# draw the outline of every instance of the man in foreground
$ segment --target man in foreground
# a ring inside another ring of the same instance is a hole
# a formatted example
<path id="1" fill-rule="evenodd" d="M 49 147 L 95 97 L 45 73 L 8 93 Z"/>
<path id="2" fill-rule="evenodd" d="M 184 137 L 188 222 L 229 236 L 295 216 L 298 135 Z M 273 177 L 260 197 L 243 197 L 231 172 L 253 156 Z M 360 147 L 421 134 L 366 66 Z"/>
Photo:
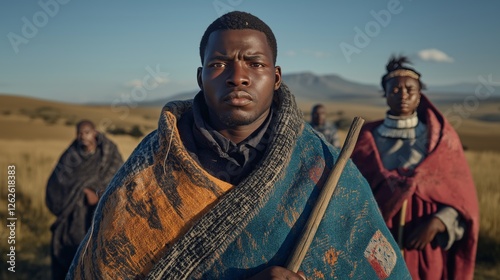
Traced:
<path id="1" fill-rule="evenodd" d="M 158 128 L 144 139 L 111 183 L 96 211 L 93 230 L 87 235 L 74 260 L 68 278 L 142 279 L 147 277 L 154 279 L 301 279 L 304 274 L 309 279 L 353 278 L 360 279 L 409 279 L 408 273 L 394 241 L 383 222 L 368 186 L 352 163 L 348 165 L 301 268 L 302 275 L 283 268 L 338 153 L 303 120 L 302 115 L 287 87 L 281 83 L 281 68 L 275 65 L 277 54 L 276 41 L 270 28 L 258 18 L 244 12 L 231 12 L 214 21 L 207 29 L 201 40 L 200 53 L 202 64 L 197 75 L 200 91 L 193 100 L 168 103 L 163 109 Z"/>
<path id="2" fill-rule="evenodd" d="M 76 127 L 77 131 L 76 138 L 67 150 L 62 155 L 48 181 L 46 191 L 46 205 L 53 214 L 57 216 L 57 220 L 51 227 L 53 234 L 51 249 L 53 279 L 64 279 L 81 240 L 82 240 L 91 224 L 93 212 L 99 199 L 96 192 L 102 193 L 111 180 L 115 173 L 124 162 L 115 144 L 108 139 L 102 134 L 96 131 L 93 123 L 87 120 L 79 121 Z"/>

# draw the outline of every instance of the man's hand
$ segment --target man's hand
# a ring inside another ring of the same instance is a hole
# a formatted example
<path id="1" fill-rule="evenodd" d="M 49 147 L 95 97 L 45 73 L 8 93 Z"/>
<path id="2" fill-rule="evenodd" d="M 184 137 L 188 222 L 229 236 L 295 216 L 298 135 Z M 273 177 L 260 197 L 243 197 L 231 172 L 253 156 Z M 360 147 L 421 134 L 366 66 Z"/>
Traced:
<path id="1" fill-rule="evenodd" d="M 88 188 L 84 188 L 84 190 L 83 190 L 86 197 L 87 204 L 91 206 L 96 205 L 99 199 L 97 195 L 94 190 Z"/>
<path id="2" fill-rule="evenodd" d="M 421 224 L 409 235 L 407 239 L 406 246 L 408 249 L 412 249 L 423 250 L 427 244 L 433 240 L 437 233 L 446 231 L 446 228 L 443 222 L 437 217 L 433 217 L 433 218 L 426 222 Z"/>
<path id="3" fill-rule="evenodd" d="M 272 266 L 272 267 L 267 268 L 256 275 L 249 279 L 247 280 L 306 280 L 305 274 L 302 272 L 295 273 L 283 267 L 276 266 Z"/>

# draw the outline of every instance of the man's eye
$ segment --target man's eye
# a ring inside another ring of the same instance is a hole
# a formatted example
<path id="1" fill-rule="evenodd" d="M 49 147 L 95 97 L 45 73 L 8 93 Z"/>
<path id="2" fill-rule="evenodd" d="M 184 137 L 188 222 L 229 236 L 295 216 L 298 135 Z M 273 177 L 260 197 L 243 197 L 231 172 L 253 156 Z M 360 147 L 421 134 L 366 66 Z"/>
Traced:
<path id="1" fill-rule="evenodd" d="M 265 66 L 261 63 L 251 63 L 251 66 L 253 67 L 260 68 L 258 67 L 263 67 Z"/>
<path id="2" fill-rule="evenodd" d="M 216 68 L 221 68 L 225 66 L 224 63 L 213 63 L 212 62 L 211 67 Z"/>

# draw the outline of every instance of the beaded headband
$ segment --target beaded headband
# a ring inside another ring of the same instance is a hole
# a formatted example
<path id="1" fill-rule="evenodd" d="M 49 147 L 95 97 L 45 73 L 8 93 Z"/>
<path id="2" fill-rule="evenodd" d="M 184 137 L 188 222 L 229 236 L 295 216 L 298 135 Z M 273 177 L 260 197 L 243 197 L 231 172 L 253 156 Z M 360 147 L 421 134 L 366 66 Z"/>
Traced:
<path id="1" fill-rule="evenodd" d="M 414 71 L 407 69 L 398 69 L 388 73 L 384 78 L 384 82 L 394 77 L 398 77 L 402 76 L 406 77 L 410 77 L 418 80 L 420 77 L 421 76 Z"/>

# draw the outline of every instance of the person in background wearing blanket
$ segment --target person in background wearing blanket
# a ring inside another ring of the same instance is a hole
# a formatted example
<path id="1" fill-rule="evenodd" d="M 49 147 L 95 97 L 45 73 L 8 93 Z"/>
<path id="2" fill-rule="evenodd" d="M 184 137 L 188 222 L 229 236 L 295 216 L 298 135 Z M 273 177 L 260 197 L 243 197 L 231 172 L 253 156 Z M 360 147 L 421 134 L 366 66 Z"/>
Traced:
<path id="1" fill-rule="evenodd" d="M 93 213 L 99 198 L 98 193 L 102 194 L 105 188 L 109 183 L 117 170 L 121 167 L 123 161 L 116 145 L 103 134 L 98 132 L 92 122 L 88 120 L 82 120 L 76 126 L 76 138 L 59 160 L 48 181 L 46 189 L 46 205 L 53 214 L 58 218 L 51 227 L 52 234 L 51 251 L 52 279 L 64 279 L 80 243 L 90 226 Z"/>
<path id="2" fill-rule="evenodd" d="M 336 147 L 340 147 L 340 142 L 336 125 L 332 123 L 327 122 L 326 117 L 327 113 L 326 108 L 323 104 L 317 104 L 313 106 L 311 114 L 311 121 L 310 123 L 313 128 L 314 129 L 324 135 L 327 141 Z"/>
<path id="3" fill-rule="evenodd" d="M 368 185 L 352 162 L 347 165 L 325 216 L 298 273 L 287 270 L 284 266 L 338 154 L 338 150 L 329 144 L 305 122 L 292 94 L 282 82 L 281 68 L 276 66 L 277 44 L 271 29 L 260 19 L 248 13 L 235 11 L 221 16 L 206 29 L 200 44 L 201 67 L 196 71 L 200 91 L 193 100 L 168 102 L 162 110 L 157 129 L 144 138 L 110 184 L 97 208 L 92 229 L 82 243 L 68 275 L 68 279 L 291 279 L 384 279 L 411 279 L 394 239 L 384 223 Z"/>
<path id="4" fill-rule="evenodd" d="M 472 177 L 464 155 L 462 145 L 458 136 L 450 124 L 421 91 L 424 87 L 420 79 L 420 73 L 407 66 L 409 62 L 406 57 L 392 57 L 386 67 L 387 72 L 382 78 L 382 86 L 389 109 L 384 120 L 368 123 L 364 125 L 352 156 L 353 161 L 368 181 L 387 224 L 394 236 L 404 249 L 404 257 L 413 279 L 473 279 L 479 225 L 479 213 L 476 192 Z"/>

